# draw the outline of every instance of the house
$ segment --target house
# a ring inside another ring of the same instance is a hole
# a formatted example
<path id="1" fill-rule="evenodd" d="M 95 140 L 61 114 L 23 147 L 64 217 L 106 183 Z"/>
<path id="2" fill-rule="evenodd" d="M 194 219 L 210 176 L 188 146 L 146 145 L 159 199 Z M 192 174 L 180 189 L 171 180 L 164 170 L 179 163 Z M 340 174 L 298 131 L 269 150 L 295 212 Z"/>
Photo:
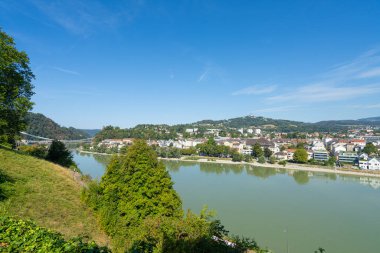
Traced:
<path id="1" fill-rule="evenodd" d="M 278 152 L 274 154 L 274 157 L 279 160 L 287 160 L 288 158 L 288 153 L 286 152 Z"/>
<path id="2" fill-rule="evenodd" d="M 380 170 L 380 159 L 378 158 L 371 158 L 368 160 L 360 160 L 359 163 L 359 168 L 365 170 Z"/>
<path id="3" fill-rule="evenodd" d="M 338 156 L 338 161 L 341 163 L 349 163 L 353 164 L 357 162 L 358 158 L 358 157 L 357 153 L 349 152 L 341 152 Z"/>
<path id="4" fill-rule="evenodd" d="M 295 149 L 288 149 L 286 150 L 287 154 L 287 160 L 293 160 L 294 154 L 294 152 L 297 150 Z"/>
<path id="5" fill-rule="evenodd" d="M 327 161 L 329 158 L 329 153 L 325 150 L 315 150 L 313 153 L 313 159 L 317 161 Z"/>

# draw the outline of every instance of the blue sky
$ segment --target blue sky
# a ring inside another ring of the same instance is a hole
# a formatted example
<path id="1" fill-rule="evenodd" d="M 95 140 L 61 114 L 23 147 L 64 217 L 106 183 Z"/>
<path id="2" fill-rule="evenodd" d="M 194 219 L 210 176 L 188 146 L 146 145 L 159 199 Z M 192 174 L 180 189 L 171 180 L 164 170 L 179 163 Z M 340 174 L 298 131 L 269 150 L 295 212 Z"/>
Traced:
<path id="1" fill-rule="evenodd" d="M 0 27 L 15 39 L 18 48 L 27 52 L 35 75 L 34 111 L 43 113 L 62 125 L 83 128 L 98 128 L 110 124 L 128 128 L 140 123 L 185 123 L 205 119 L 222 119 L 252 114 L 268 117 L 312 122 L 330 119 L 353 119 L 380 115 L 380 1 L 221 1 L 104 1 L 88 0 L 46 1 L 32 0 L 28 1 L 0 0 Z"/>

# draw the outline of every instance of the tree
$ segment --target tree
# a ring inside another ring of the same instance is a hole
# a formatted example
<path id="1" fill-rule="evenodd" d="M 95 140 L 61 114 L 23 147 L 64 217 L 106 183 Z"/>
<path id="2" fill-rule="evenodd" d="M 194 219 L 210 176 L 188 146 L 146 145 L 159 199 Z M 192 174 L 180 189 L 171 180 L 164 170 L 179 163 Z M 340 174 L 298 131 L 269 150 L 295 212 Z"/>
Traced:
<path id="1" fill-rule="evenodd" d="M 239 162 L 243 161 L 244 157 L 242 154 L 235 152 L 232 156 L 232 161 L 235 162 Z"/>
<path id="2" fill-rule="evenodd" d="M 259 143 L 255 143 L 253 146 L 253 151 L 252 153 L 254 157 L 258 158 L 264 154 L 264 153 L 260 144 Z"/>
<path id="3" fill-rule="evenodd" d="M 264 156 L 261 156 L 258 158 L 258 162 L 262 164 L 266 162 L 265 157 Z"/>
<path id="4" fill-rule="evenodd" d="M 56 163 L 62 166 L 67 167 L 76 166 L 75 162 L 73 160 L 73 156 L 63 143 L 57 140 L 53 140 L 53 141 L 50 146 L 46 157 L 46 160 Z"/>
<path id="5" fill-rule="evenodd" d="M 264 156 L 267 158 L 269 158 L 273 153 L 267 146 L 264 150 Z"/>
<path id="6" fill-rule="evenodd" d="M 307 163 L 308 159 L 308 154 L 306 150 L 304 149 L 298 149 L 294 152 L 293 159 L 294 161 L 300 163 Z"/>
<path id="7" fill-rule="evenodd" d="M 0 140 L 5 141 L 12 145 L 15 149 L 16 137 L 20 134 L 18 133 L 26 128 L 25 117 L 28 111 L 32 109 L 33 103 L 30 101 L 33 94 L 33 86 L 31 82 L 35 78 L 29 66 L 29 58 L 25 52 L 16 50 L 14 39 L 0 29 L 0 116 Z"/>
<path id="8" fill-rule="evenodd" d="M 124 157 L 114 157 L 108 166 L 105 174 L 100 183 L 99 193 L 101 200 L 99 204 L 100 212 L 102 223 L 107 233 L 123 237 L 130 233 L 130 230 L 139 226 L 145 218 L 158 216 L 169 217 L 182 217 L 181 201 L 178 195 L 173 188 L 173 183 L 162 162 L 158 161 L 155 151 L 142 140 L 136 140 L 133 145 L 129 147 L 128 152 Z"/>
<path id="9" fill-rule="evenodd" d="M 373 143 L 367 143 L 363 150 L 363 152 L 369 155 L 376 154 L 378 151 L 376 147 Z"/>
<path id="10" fill-rule="evenodd" d="M 275 164 L 276 162 L 276 160 L 274 156 L 270 156 L 269 159 L 269 163 L 271 164 Z"/>

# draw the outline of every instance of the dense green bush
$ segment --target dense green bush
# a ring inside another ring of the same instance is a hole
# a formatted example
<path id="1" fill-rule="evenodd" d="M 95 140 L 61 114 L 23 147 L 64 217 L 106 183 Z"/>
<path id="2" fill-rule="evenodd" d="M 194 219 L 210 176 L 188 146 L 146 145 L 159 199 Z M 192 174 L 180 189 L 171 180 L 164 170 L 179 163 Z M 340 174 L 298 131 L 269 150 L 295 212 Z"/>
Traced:
<path id="1" fill-rule="evenodd" d="M 18 149 L 22 152 L 27 154 L 30 155 L 43 159 L 45 159 L 45 158 L 47 154 L 47 147 L 43 145 L 33 145 L 29 146 L 20 146 Z"/>
<path id="2" fill-rule="evenodd" d="M 74 238 L 66 241 L 61 234 L 44 228 L 38 227 L 34 222 L 19 220 L 8 217 L 0 217 L 0 251 L 3 252 L 71 252 L 89 252 L 93 253 L 102 252 L 111 252 L 105 247 L 100 247 L 93 242 L 88 242 L 90 243 L 83 242 L 82 238 Z"/>

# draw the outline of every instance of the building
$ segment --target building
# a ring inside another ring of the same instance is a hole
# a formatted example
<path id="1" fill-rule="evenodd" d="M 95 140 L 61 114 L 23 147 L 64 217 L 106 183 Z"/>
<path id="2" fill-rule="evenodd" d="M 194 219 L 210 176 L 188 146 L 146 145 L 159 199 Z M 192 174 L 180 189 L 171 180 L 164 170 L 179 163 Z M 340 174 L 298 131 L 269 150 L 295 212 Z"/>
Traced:
<path id="1" fill-rule="evenodd" d="M 365 170 L 380 170 L 380 159 L 378 158 L 371 158 L 368 160 L 360 160 L 359 163 L 359 168 Z"/>
<path id="2" fill-rule="evenodd" d="M 313 153 L 313 159 L 317 161 L 327 161 L 329 158 L 329 153 L 325 150 L 315 150 Z"/>
<path id="3" fill-rule="evenodd" d="M 349 152 L 341 152 L 338 156 L 338 161 L 341 163 L 349 163 L 353 164 L 357 162 L 358 161 L 358 157 L 357 153 Z"/>

